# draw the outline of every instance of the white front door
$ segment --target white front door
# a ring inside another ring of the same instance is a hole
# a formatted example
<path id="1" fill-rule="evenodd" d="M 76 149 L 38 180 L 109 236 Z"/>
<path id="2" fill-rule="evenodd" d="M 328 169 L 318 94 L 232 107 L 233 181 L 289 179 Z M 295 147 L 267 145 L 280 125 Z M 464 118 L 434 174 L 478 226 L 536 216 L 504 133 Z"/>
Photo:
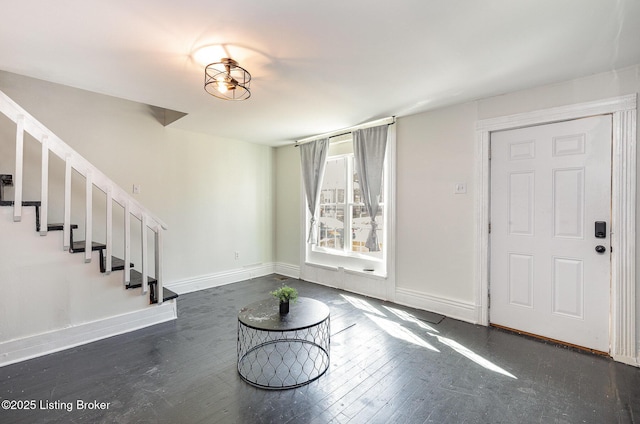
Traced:
<path id="1" fill-rule="evenodd" d="M 489 317 L 491 323 L 560 341 L 609 353 L 611 182 L 611 115 L 605 115 L 557 123 L 491 133 L 491 166 L 490 304 Z M 596 222 L 605 222 L 604 234 L 596 234 Z"/>

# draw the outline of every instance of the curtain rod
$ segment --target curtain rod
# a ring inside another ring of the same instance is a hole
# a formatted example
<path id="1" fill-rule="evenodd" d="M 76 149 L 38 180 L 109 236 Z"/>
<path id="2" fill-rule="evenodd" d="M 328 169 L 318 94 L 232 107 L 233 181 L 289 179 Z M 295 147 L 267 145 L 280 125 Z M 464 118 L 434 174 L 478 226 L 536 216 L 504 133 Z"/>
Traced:
<path id="1" fill-rule="evenodd" d="M 332 138 L 348 134 L 355 130 L 377 126 L 386 124 L 391 125 L 395 123 L 395 115 L 390 117 L 382 118 L 377 120 L 339 130 L 305 138 L 295 142 L 294 147 L 298 147 L 300 144 L 304 144 L 313 141 L 317 139 L 326 138 Z"/>

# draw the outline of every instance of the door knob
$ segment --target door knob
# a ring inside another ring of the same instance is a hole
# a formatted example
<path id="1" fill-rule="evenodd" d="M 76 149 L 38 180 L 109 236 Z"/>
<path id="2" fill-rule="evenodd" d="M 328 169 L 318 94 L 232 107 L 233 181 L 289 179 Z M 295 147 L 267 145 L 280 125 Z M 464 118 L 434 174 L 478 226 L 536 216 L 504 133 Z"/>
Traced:
<path id="1" fill-rule="evenodd" d="M 606 248 L 604 246 L 600 245 L 599 245 L 595 247 L 595 250 L 596 252 L 601 254 L 606 252 Z"/>

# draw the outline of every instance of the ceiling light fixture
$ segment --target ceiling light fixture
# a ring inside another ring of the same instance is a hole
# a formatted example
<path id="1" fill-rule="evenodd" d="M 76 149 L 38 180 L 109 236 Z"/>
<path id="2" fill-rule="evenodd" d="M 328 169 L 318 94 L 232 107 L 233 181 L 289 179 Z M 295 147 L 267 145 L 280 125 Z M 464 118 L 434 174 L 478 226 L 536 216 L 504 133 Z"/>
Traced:
<path id="1" fill-rule="evenodd" d="M 229 58 L 224 58 L 219 62 L 211 63 L 205 67 L 205 77 L 204 88 L 210 94 L 216 97 L 227 100 L 247 100 L 251 95 L 249 88 L 251 77 L 250 72 L 239 66 L 237 62 Z"/>

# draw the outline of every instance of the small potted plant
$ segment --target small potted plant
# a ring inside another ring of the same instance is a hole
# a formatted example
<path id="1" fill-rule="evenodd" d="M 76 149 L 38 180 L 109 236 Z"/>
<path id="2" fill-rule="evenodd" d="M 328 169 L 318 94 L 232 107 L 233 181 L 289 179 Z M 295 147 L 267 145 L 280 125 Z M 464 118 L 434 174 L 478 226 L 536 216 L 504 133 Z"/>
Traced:
<path id="1" fill-rule="evenodd" d="M 283 315 L 287 314 L 289 311 L 289 302 L 295 303 L 298 297 L 298 293 L 296 289 L 288 286 L 283 284 L 283 286 L 271 292 L 271 295 L 279 300 L 279 306 L 280 314 Z"/>

